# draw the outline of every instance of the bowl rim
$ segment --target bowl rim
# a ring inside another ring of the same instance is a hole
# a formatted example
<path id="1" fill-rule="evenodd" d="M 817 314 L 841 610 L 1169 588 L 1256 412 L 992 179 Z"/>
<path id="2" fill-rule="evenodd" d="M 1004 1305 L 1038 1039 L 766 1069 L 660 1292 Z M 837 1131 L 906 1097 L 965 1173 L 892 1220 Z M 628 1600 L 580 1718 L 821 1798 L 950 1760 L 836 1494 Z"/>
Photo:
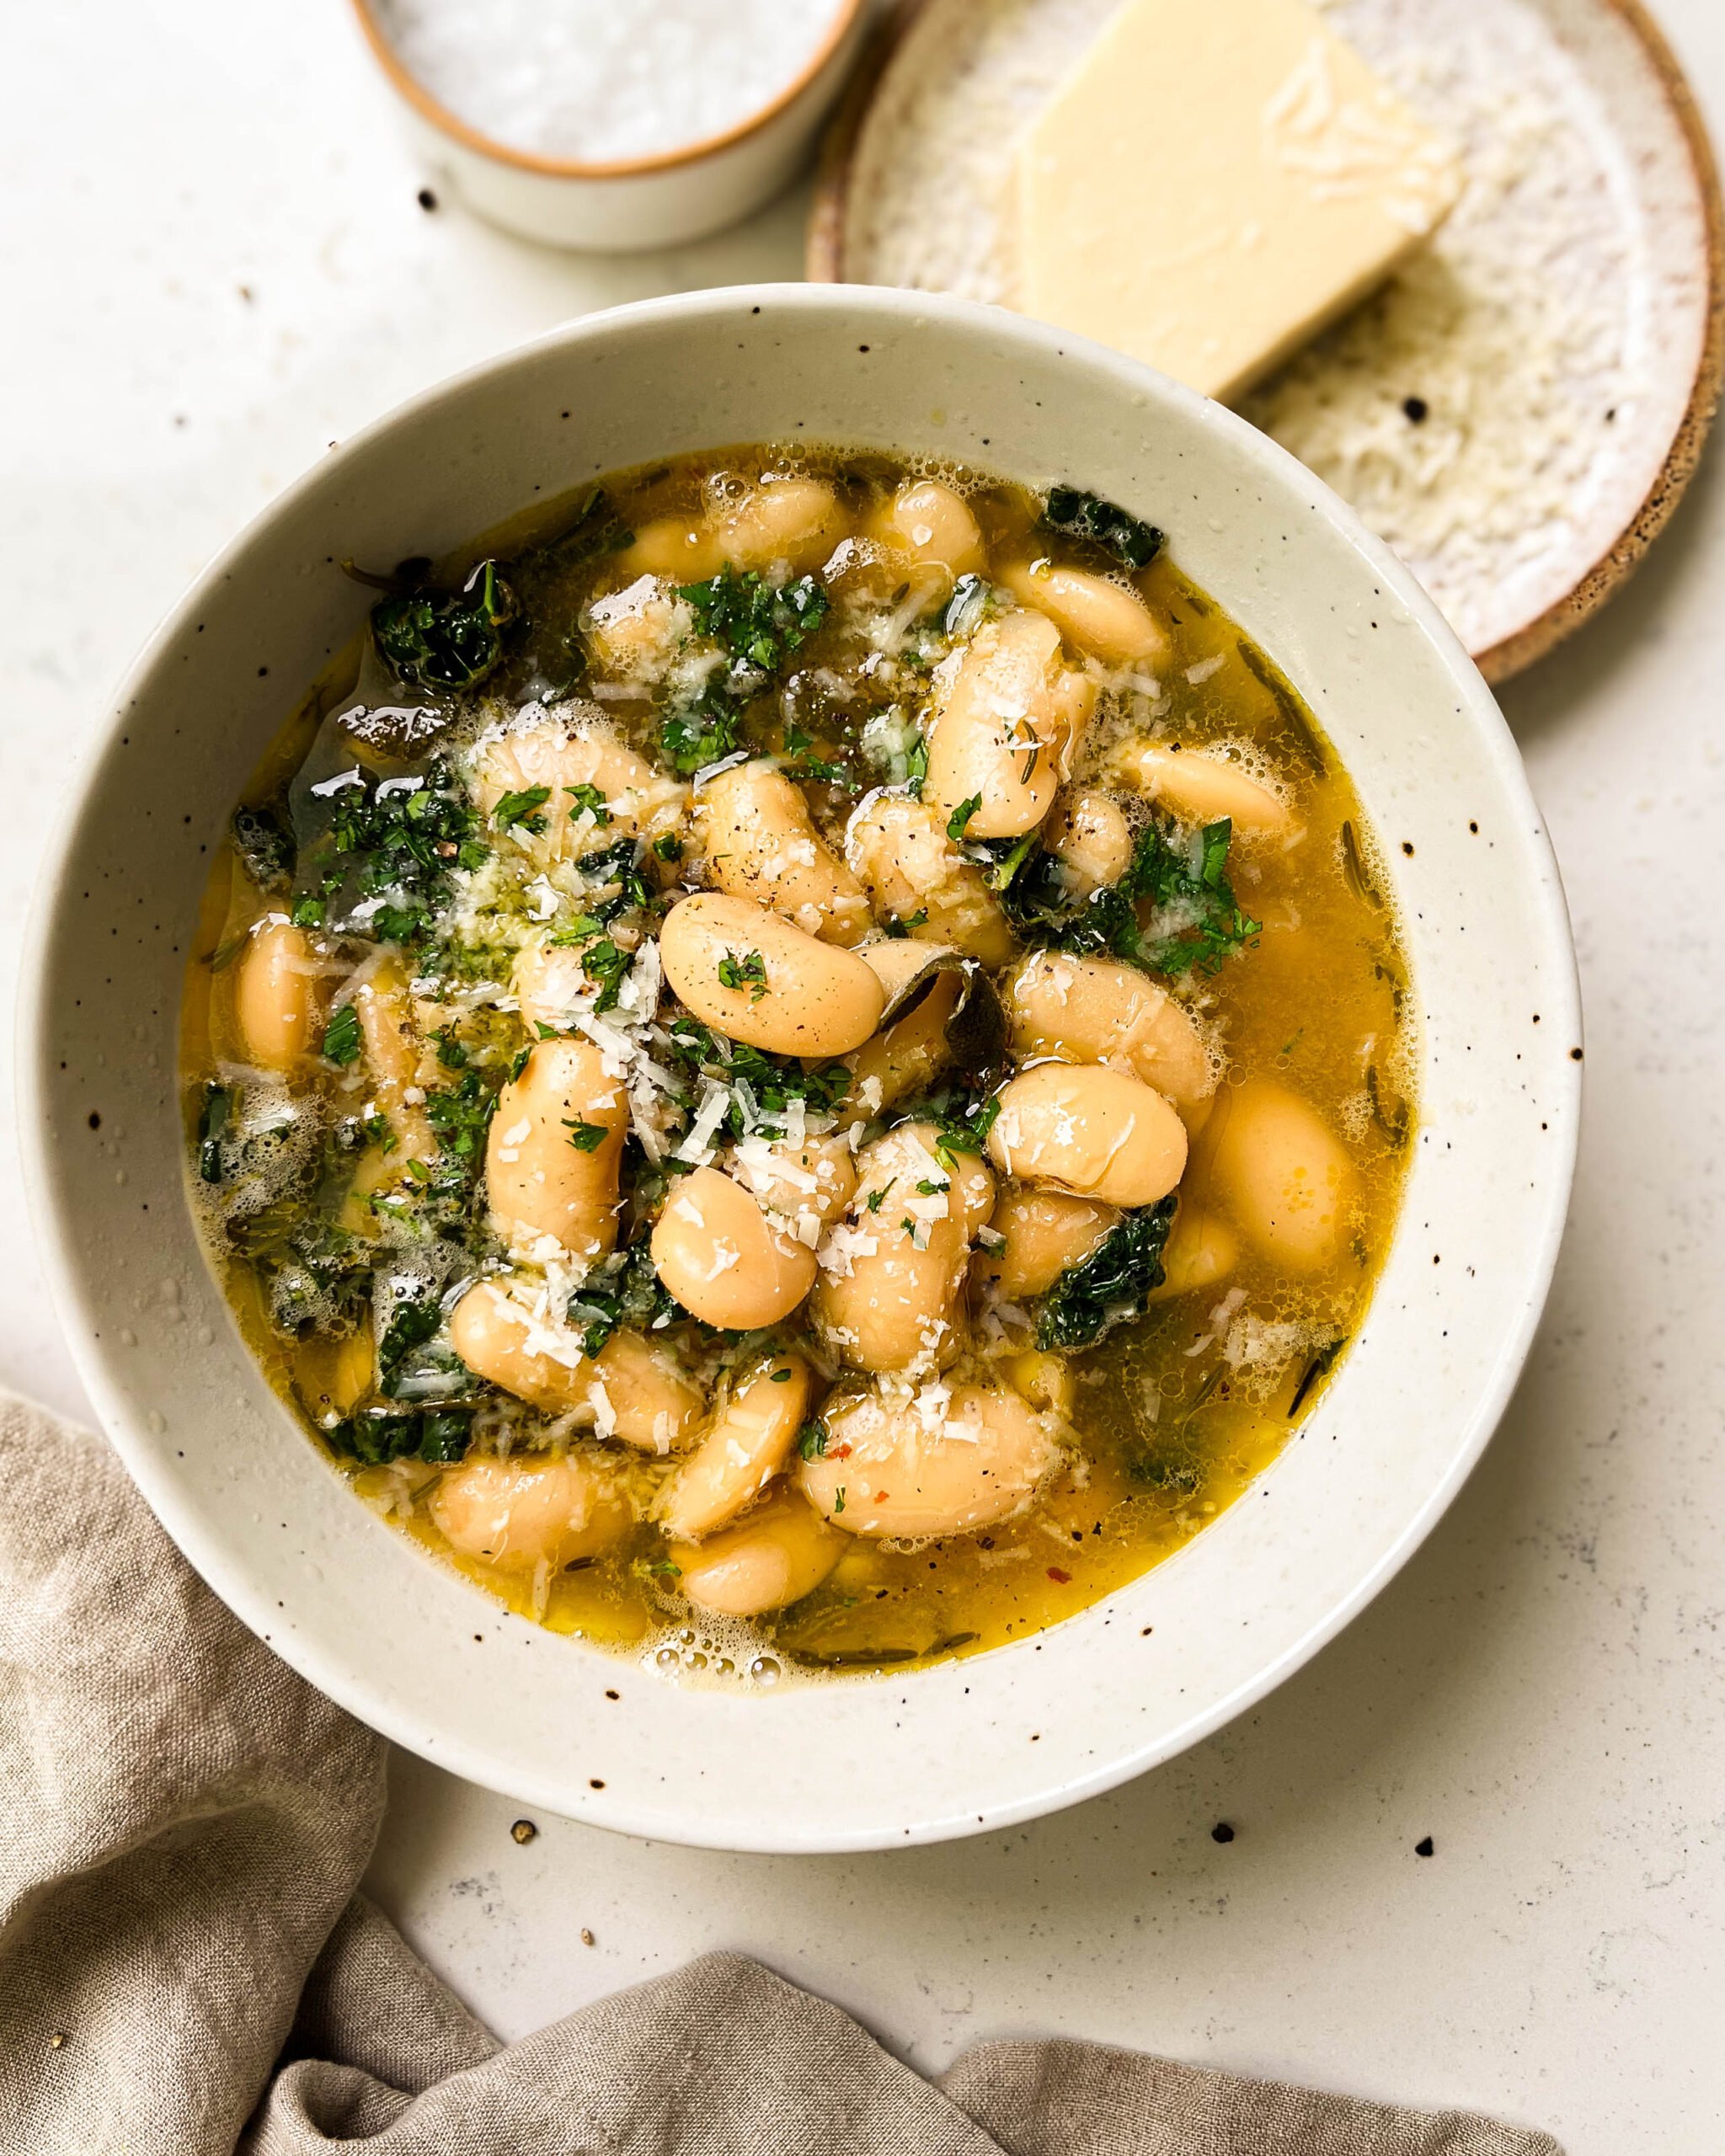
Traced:
<path id="1" fill-rule="evenodd" d="M 739 145 L 763 131 L 791 106 L 818 77 L 847 39 L 869 0 L 839 0 L 829 29 L 812 57 L 786 88 L 734 127 L 676 149 L 633 158 L 592 161 L 555 158 L 521 149 L 489 136 L 462 120 L 432 94 L 405 64 L 376 18 L 373 0 L 350 0 L 363 35 L 380 67 L 398 95 L 435 131 L 490 162 L 547 179 L 599 181 L 648 177 L 693 165 Z"/>
<path id="2" fill-rule="evenodd" d="M 482 360 L 393 407 L 304 472 L 259 510 L 209 564 L 153 632 L 112 697 L 109 723 L 88 745 L 39 873 L 21 971 L 18 1070 L 24 1182 L 40 1254 L 73 1361 L 111 1444 L 176 1545 L 222 1599 L 317 1689 L 392 1741 L 480 1785 L 563 1816 L 658 1840 L 748 1853 L 818 1854 L 906 1847 L 999 1830 L 1097 1796 L 1178 1755 L 1263 1700 L 1347 1627 L 1423 1543 L 1478 1463 L 1519 1381 L 1542 1314 L 1563 1234 L 1579 1136 L 1580 1049 L 1554 1069 L 1563 1123 L 1559 1155 L 1546 1166 L 1530 1260 L 1488 1376 L 1478 1381 L 1456 1450 L 1395 1538 L 1307 1626 L 1237 1684 L 1186 1718 L 1015 1797 L 978 1800 L 980 1808 L 857 1827 L 773 1816 L 750 1832 L 707 1833 L 693 1805 L 672 1823 L 644 1801 L 617 1798 L 572 1808 L 568 1782 L 515 1762 L 501 1766 L 479 1743 L 444 1730 L 430 1739 L 382 1679 L 296 1628 L 281 1636 L 272 1607 L 227 1540 L 182 1501 L 160 1442 L 128 1390 L 62 1229 L 54 1190 L 47 1113 L 53 931 L 75 861 L 72 846 L 88 804 L 104 782 L 105 758 L 150 678 L 259 537 L 390 431 L 547 348 L 577 347 L 633 325 L 776 308 L 818 314 L 864 312 L 895 327 L 933 317 L 1032 346 L 1044 360 L 1075 356 L 1113 375 L 1124 395 L 1146 389 L 1183 404 L 1300 491 L 1366 562 L 1445 662 L 1479 747 L 1520 811 L 1543 950 L 1554 962 L 1545 995 L 1548 1038 L 1583 1041 L 1576 958 L 1557 863 L 1509 728 L 1473 664 L 1423 588 L 1351 509 L 1281 447 L 1233 413 L 1110 350 L 970 302 L 892 289 L 769 283 L 669 295 L 582 317 Z M 1145 1573 L 1090 1607 L 1097 1610 L 1142 1583 Z M 1091 1612 L 1044 1628 L 1045 1639 Z"/>
<path id="3" fill-rule="evenodd" d="M 1725 390 L 1725 195 L 1710 133 L 1697 97 L 1674 50 L 1642 0 L 1594 0 L 1620 19 L 1642 46 L 1660 85 L 1690 161 L 1701 208 L 1707 266 L 1707 290 L 1702 338 L 1687 400 L 1661 464 L 1639 506 L 1572 587 L 1510 633 L 1471 656 L 1488 685 L 1501 686 L 1545 656 L 1596 614 L 1632 577 L 1676 510 L 1699 465 Z M 805 231 L 804 270 L 810 283 L 846 284 L 845 232 L 857 146 L 880 82 L 900 45 L 934 0 L 895 0 L 882 17 L 823 134 Z"/>

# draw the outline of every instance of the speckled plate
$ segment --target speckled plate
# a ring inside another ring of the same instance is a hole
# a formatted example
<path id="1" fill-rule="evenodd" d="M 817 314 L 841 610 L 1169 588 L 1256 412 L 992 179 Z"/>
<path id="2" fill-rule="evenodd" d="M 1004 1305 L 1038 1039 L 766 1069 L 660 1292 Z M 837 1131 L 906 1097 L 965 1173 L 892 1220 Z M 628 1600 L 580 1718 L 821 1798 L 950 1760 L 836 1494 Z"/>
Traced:
<path id="1" fill-rule="evenodd" d="M 1491 680 L 1509 679 L 1597 610 L 1631 574 L 1683 494 L 1715 413 L 1725 360 L 1725 223 L 1712 155 L 1690 86 L 1639 0 L 1316 0 L 1334 25 L 1463 153 L 1469 184 L 1461 205 L 1426 255 L 1246 399 L 1240 408 L 1338 490 L 1415 570 Z M 810 280 L 904 285 L 1009 302 L 1012 279 L 1000 208 L 1017 131 L 1119 0 L 905 0 L 889 20 L 830 131 L 809 227 Z"/>
<path id="2" fill-rule="evenodd" d="M 1295 1669 L 1385 1584 L 1441 1514 L 1486 1444 L 1526 1355 L 1560 1241 L 1576 1142 L 1581 1045 L 1574 969 L 1558 878 L 1512 740 L 1480 676 L 1413 579 L 1342 504 L 1262 433 L 1144 368 L 1002 312 L 900 291 L 798 285 L 697 293 L 590 317 L 429 392 L 323 457 L 216 561 L 157 634 L 126 682 L 60 835 L 34 921 L 22 998 L 21 1138 L 44 1257 L 81 1374 L 113 1442 L 170 1533 L 219 1594 L 307 1678 L 382 1732 L 456 1772 L 536 1805 L 640 1835 L 740 1849 L 814 1850 L 899 1845 L 1006 1825 L 1104 1789 L 1196 1742 Z M 1321 1404 L 1268 1471 L 1184 1550 L 1126 1588 L 1033 1639 L 913 1673 L 704 1691 L 521 1621 L 361 1506 L 264 1381 L 203 1257 L 187 1200 L 176 1053 L 183 977 L 209 861 L 245 780 L 304 685 L 359 629 L 366 599 L 335 564 L 441 552 L 605 471 L 705 446 L 767 438 L 837 441 L 969 460 L 1033 483 L 1075 478 L 1164 526 L 1180 566 L 1216 595 L 1302 691 L 1349 770 L 1375 830 L 1410 963 L 1419 1025 L 1419 1120 L 1400 1222 L 1367 1320 Z"/>

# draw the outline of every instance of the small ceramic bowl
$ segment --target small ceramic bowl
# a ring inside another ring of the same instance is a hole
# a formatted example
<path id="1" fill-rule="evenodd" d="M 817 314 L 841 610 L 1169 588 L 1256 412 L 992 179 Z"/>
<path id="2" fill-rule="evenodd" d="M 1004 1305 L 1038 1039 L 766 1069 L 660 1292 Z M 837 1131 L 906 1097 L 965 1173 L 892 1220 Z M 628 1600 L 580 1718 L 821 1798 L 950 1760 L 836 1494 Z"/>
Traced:
<path id="1" fill-rule="evenodd" d="M 733 130 L 675 151 L 634 159 L 590 163 L 548 157 L 489 139 L 443 106 L 409 72 L 366 0 L 352 0 L 361 29 L 380 66 L 400 99 L 409 137 L 430 166 L 474 211 L 510 231 L 556 246 L 602 252 L 623 252 L 678 244 L 706 236 L 742 219 L 782 190 L 806 160 L 817 132 L 857 56 L 868 23 L 868 0 L 841 0 L 826 38 L 803 72 L 768 104 Z"/>
<path id="2" fill-rule="evenodd" d="M 103 1424 L 165 1525 L 216 1591 L 303 1674 L 371 1724 L 454 1771 L 545 1808 L 644 1836 L 740 1849 L 809 1850 L 902 1845 L 1007 1824 L 1104 1789 L 1190 1745 L 1290 1674 L 1375 1593 L 1433 1526 L 1484 1447 L 1525 1356 L 1558 1247 L 1576 1143 L 1581 1052 L 1573 956 L 1557 874 L 1512 740 L 1481 677 L 1416 584 L 1339 500 L 1237 417 L 1127 360 L 1001 312 L 886 289 L 772 286 L 692 294 L 587 318 L 425 393 L 322 459 L 215 563 L 144 652 L 82 780 L 39 900 L 24 979 L 21 1123 L 34 1210 L 64 1323 Z M 1418 1002 L 1421 1115 L 1402 1217 L 1368 1320 L 1317 1411 L 1260 1481 L 1174 1558 L 1060 1625 L 975 1658 L 901 1674 L 706 1693 L 521 1621 L 368 1513 L 294 1422 L 248 1353 L 193 1230 L 176 1065 L 182 981 L 209 862 L 244 782 L 307 684 L 360 627 L 367 598 L 336 565 L 441 553 L 606 471 L 696 448 L 772 438 L 891 447 L 1093 488 L 1167 528 L 1176 561 L 1236 617 L 1302 691 L 1352 774 L 1388 864 Z"/>

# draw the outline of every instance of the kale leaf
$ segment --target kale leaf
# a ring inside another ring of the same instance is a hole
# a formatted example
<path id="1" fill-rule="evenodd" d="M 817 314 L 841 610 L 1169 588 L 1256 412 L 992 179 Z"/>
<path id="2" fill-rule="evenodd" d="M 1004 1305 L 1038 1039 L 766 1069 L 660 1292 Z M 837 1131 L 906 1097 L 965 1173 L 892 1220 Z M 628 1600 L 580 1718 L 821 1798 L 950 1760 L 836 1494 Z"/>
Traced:
<path id="1" fill-rule="evenodd" d="M 235 811 L 231 824 L 232 839 L 246 874 L 259 890 L 266 892 L 286 886 L 290 882 L 294 850 L 291 837 L 273 809 L 243 807 Z"/>
<path id="2" fill-rule="evenodd" d="M 1044 1351 L 1093 1346 L 1116 1326 L 1143 1313 L 1149 1295 L 1164 1279 L 1162 1258 L 1178 1203 L 1171 1194 L 1155 1206 L 1128 1214 L 1081 1264 L 1068 1269 L 1042 1300 L 1037 1323 L 1037 1346 Z"/>
<path id="3" fill-rule="evenodd" d="M 382 1465 L 404 1458 L 416 1458 L 429 1463 L 450 1463 L 464 1458 L 471 1442 L 472 1411 L 441 1408 L 421 1412 L 371 1409 L 345 1418 L 323 1433 L 333 1451 L 368 1465 Z"/>
<path id="4" fill-rule="evenodd" d="M 1126 568 L 1136 572 L 1147 567 L 1165 544 L 1165 534 L 1157 527 L 1133 517 L 1121 508 L 1095 495 L 1070 487 L 1058 486 L 1050 488 L 1040 521 L 1044 529 L 1095 542 Z"/>
<path id="5" fill-rule="evenodd" d="M 499 664 L 503 650 L 502 631 L 519 612 L 515 595 L 499 574 L 497 562 L 488 560 L 476 567 L 457 595 L 423 588 L 408 595 L 387 598 L 372 608 L 371 622 L 376 648 L 405 685 L 467 692 L 478 686 Z"/>

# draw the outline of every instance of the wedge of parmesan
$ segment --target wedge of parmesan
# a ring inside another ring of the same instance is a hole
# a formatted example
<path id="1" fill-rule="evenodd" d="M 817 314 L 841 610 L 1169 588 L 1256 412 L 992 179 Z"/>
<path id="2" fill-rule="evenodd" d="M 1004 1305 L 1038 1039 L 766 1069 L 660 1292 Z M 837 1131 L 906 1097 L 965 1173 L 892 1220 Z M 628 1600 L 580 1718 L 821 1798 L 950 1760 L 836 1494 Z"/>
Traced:
<path id="1" fill-rule="evenodd" d="M 1014 170 L 1017 303 L 1023 312 L 1125 351 L 1216 398 L 1234 398 L 1363 296 L 1422 246 L 1453 206 L 1461 187 L 1457 160 L 1303 0 L 1130 0 L 1102 31 L 1024 133 Z"/>

